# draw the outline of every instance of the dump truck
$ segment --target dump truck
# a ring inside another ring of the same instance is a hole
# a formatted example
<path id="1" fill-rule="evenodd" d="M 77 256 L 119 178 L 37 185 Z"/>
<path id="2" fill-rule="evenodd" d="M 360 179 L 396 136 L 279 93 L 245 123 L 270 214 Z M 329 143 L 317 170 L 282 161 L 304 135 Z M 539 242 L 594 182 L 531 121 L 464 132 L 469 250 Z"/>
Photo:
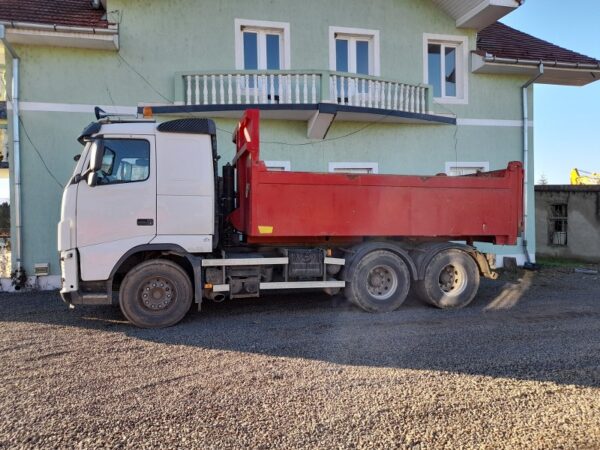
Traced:
<path id="1" fill-rule="evenodd" d="M 199 307 L 204 300 L 220 301 L 258 297 L 268 291 L 322 290 L 333 296 L 342 293 L 349 301 L 368 312 L 389 312 L 401 307 L 410 290 L 427 303 L 440 308 L 461 308 L 476 297 L 481 277 L 495 278 L 494 255 L 478 252 L 475 242 L 515 245 L 523 227 L 523 170 L 521 162 L 510 162 L 506 169 L 457 177 L 340 173 L 270 172 L 260 157 L 260 111 L 248 109 L 234 131 L 235 155 L 231 162 L 220 166 L 215 123 L 210 119 L 184 118 L 158 123 L 154 120 L 105 117 L 89 125 L 78 139 L 85 146 L 63 195 L 58 237 L 62 277 L 61 296 L 69 304 L 118 304 L 127 320 L 141 328 L 168 327 L 181 321 L 195 303 Z"/>

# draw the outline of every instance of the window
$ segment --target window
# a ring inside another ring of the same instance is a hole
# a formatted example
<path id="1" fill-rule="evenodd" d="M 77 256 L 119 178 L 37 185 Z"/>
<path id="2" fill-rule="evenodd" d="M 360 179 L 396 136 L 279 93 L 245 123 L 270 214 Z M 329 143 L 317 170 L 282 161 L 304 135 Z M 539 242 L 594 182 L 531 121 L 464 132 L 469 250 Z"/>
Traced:
<path id="1" fill-rule="evenodd" d="M 329 162 L 329 172 L 336 173 L 343 173 L 366 174 L 378 174 L 378 163 L 374 162 Z"/>
<path id="2" fill-rule="evenodd" d="M 445 167 L 445 173 L 450 176 L 460 176 L 465 175 L 474 174 L 478 172 L 485 172 L 489 171 L 489 162 L 446 162 Z"/>
<path id="3" fill-rule="evenodd" d="M 269 172 L 270 171 L 289 171 L 291 170 L 291 166 L 290 161 L 265 161 L 265 164 Z"/>
<path id="4" fill-rule="evenodd" d="M 104 185 L 143 181 L 148 179 L 149 175 L 150 161 L 150 145 L 148 141 L 142 140 L 110 139 L 104 139 L 104 151 L 101 169 L 98 173 L 98 185 Z"/>
<path id="5" fill-rule="evenodd" d="M 241 70 L 290 70 L 290 25 L 286 23 L 235 19 L 236 43 L 236 69 Z"/>
<path id="6" fill-rule="evenodd" d="M 363 75 L 380 76 L 380 56 L 379 31 L 362 29 L 335 27 L 329 27 L 330 41 L 330 69 L 333 71 Z M 347 78 L 337 78 L 337 84 L 333 85 L 334 93 L 337 97 L 337 103 L 348 103 L 351 98 L 364 96 L 367 92 L 368 87 L 361 83 L 353 83 Z"/>
<path id="7" fill-rule="evenodd" d="M 380 47 L 378 30 L 371 30 L 337 27 L 329 27 L 330 43 L 330 69 L 334 71 L 345 72 L 367 75 L 380 76 L 380 58 L 379 53 Z"/>
<path id="8" fill-rule="evenodd" d="M 549 244 L 557 246 L 566 246 L 567 244 L 568 211 L 568 204 L 554 204 L 550 206 L 549 219 Z"/>
<path id="9" fill-rule="evenodd" d="M 443 103 L 467 103 L 468 66 L 468 37 L 446 36 L 424 34 L 424 82 L 432 86 L 434 100 Z"/>

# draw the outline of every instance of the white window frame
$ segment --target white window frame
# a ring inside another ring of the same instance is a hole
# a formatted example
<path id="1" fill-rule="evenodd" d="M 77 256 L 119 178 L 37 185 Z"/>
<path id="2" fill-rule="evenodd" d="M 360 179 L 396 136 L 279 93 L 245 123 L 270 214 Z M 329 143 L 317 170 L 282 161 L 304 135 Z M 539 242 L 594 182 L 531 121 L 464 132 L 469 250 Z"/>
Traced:
<path id="1" fill-rule="evenodd" d="M 489 171 L 489 162 L 485 161 L 481 162 L 474 162 L 470 161 L 466 162 L 462 161 L 451 161 L 445 163 L 445 172 L 448 176 L 452 176 L 451 173 L 452 169 L 459 168 L 465 168 L 482 169 L 482 171 L 487 172 Z M 456 176 L 458 175 L 453 175 Z"/>
<path id="2" fill-rule="evenodd" d="M 468 104 L 469 80 L 469 72 L 468 68 L 469 54 L 469 41 L 468 36 L 446 35 L 423 33 L 423 83 L 429 84 L 428 44 L 439 44 L 443 46 L 452 47 L 456 47 L 456 81 L 457 95 L 454 97 L 445 96 L 432 98 L 436 103 L 457 104 Z M 442 68 L 442 73 L 445 73 L 445 59 L 441 54 Z M 442 82 L 442 94 L 445 90 L 445 86 Z"/>
<path id="3" fill-rule="evenodd" d="M 329 162 L 328 167 L 328 171 L 331 173 L 336 172 L 336 169 L 370 169 L 372 174 L 378 174 L 378 162 Z"/>
<path id="4" fill-rule="evenodd" d="M 380 76 L 380 31 L 367 29 L 329 26 L 329 60 L 330 70 L 335 71 L 337 70 L 336 64 L 337 60 L 336 41 L 337 37 L 348 39 L 351 43 L 349 46 L 349 53 L 348 66 L 349 73 L 356 73 L 356 40 L 365 40 L 369 41 L 369 57 L 369 76 Z"/>
<path id="5" fill-rule="evenodd" d="M 277 33 L 281 35 L 280 48 L 280 70 L 291 70 L 290 33 L 290 24 L 286 22 L 281 22 L 263 21 L 243 19 L 234 19 L 235 29 L 235 50 L 236 70 L 245 70 L 244 63 L 244 31 L 249 31 L 258 33 L 258 70 L 266 70 L 267 59 L 266 46 L 266 34 L 273 33 Z"/>
<path id="6" fill-rule="evenodd" d="M 274 168 L 281 168 L 284 170 L 283 171 L 287 172 L 291 171 L 291 165 L 290 161 L 274 161 L 270 160 L 268 161 L 264 161 L 266 166 L 268 170 Z"/>

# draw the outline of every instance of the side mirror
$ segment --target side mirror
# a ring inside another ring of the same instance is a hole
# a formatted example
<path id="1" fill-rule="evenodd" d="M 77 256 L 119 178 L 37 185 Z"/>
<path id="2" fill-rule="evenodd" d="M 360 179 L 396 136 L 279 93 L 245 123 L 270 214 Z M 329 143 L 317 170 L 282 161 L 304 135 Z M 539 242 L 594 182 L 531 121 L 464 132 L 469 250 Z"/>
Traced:
<path id="1" fill-rule="evenodd" d="M 87 184 L 91 187 L 93 187 L 97 185 L 98 183 L 98 176 L 97 172 L 90 172 L 87 176 Z"/>
<path id="2" fill-rule="evenodd" d="M 104 154 L 104 142 L 101 140 L 97 140 L 95 144 L 91 147 L 90 162 L 90 168 L 89 168 L 91 172 L 95 172 L 101 169 L 102 165 L 102 162 Z"/>

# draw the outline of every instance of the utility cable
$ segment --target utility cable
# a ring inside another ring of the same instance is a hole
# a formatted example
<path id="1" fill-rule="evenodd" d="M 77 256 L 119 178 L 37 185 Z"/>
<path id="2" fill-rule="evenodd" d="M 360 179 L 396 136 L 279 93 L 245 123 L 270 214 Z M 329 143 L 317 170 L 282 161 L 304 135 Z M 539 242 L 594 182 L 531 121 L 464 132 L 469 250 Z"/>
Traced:
<path id="1" fill-rule="evenodd" d="M 46 162 L 41 153 L 33 142 L 20 116 L 19 120 L 22 129 L 27 139 L 34 150 L 37 154 L 45 169 L 50 176 L 56 183 L 61 189 L 64 189 L 64 185 L 57 179 L 48 166 Z"/>
<path id="2" fill-rule="evenodd" d="M 18 120 L 25 135 L 28 141 L 36 153 L 49 176 L 52 178 L 61 189 L 64 189 L 64 186 L 51 171 L 41 153 L 37 147 L 33 142 L 21 117 L 19 116 Z M 0 76 L 0 80 L 4 87 L 6 94 L 7 99 L 12 103 L 12 98 L 9 94 L 6 88 L 6 83 Z"/>

